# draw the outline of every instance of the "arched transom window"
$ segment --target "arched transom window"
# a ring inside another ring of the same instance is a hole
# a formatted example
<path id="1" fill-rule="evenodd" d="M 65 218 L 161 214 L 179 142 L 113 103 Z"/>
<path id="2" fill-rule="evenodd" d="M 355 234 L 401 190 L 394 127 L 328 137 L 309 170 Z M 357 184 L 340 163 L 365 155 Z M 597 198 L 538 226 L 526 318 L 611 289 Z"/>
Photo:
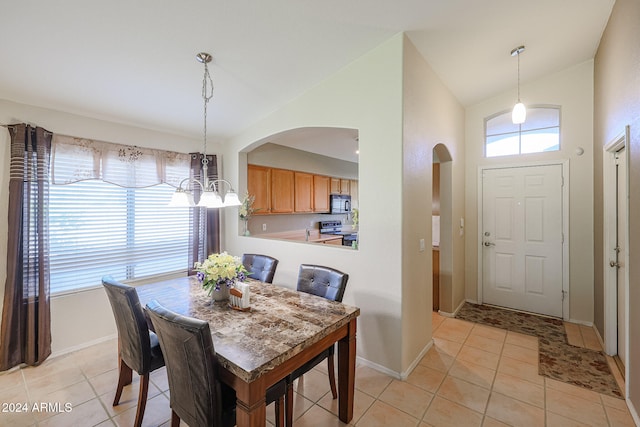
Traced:
<path id="1" fill-rule="evenodd" d="M 554 151 L 560 150 L 560 108 L 555 106 L 547 106 L 543 107 L 531 107 L 527 109 L 527 115 L 525 123 L 518 125 L 511 122 L 511 111 L 500 113 L 485 119 L 485 157 L 492 157 Z"/>

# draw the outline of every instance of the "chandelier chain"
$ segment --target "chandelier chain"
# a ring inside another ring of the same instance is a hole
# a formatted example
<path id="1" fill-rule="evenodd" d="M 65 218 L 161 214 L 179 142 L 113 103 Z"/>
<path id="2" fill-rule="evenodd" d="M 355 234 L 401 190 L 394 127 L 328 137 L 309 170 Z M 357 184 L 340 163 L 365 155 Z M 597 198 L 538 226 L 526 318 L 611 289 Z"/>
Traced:
<path id="1" fill-rule="evenodd" d="M 209 72 L 208 66 L 206 62 L 204 62 L 204 68 L 205 68 L 202 87 L 202 93 L 204 108 L 203 138 L 203 159 L 202 161 L 203 165 L 207 165 L 209 161 L 206 155 L 207 151 L 207 110 L 208 102 L 212 99 L 213 95 L 213 82 Z"/>

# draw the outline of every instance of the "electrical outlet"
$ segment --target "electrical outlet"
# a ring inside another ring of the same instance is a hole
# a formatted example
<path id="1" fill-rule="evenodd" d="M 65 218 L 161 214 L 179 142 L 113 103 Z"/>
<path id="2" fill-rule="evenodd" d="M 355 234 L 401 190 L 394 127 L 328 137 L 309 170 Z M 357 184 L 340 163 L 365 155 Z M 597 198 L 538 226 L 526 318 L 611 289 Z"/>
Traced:
<path id="1" fill-rule="evenodd" d="M 312 220 L 310 221 L 309 222 L 309 227 L 313 228 L 314 226 L 314 221 Z"/>
<path id="2" fill-rule="evenodd" d="M 267 229 L 267 224 L 263 223 L 262 226 L 262 231 L 266 231 Z"/>

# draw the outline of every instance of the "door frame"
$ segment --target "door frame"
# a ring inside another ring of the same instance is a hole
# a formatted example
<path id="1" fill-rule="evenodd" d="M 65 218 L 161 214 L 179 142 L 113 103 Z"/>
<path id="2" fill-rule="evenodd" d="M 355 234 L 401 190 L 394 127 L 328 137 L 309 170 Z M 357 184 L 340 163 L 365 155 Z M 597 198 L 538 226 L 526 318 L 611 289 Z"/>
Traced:
<path id="1" fill-rule="evenodd" d="M 484 165 L 478 166 L 477 187 L 478 216 L 477 235 L 478 281 L 477 289 L 478 303 L 482 305 L 483 299 L 483 249 L 482 245 L 483 239 L 483 211 L 482 206 L 483 200 L 483 171 L 493 169 L 520 168 L 538 166 L 551 166 L 560 165 L 562 168 L 562 175 L 563 179 L 562 188 L 562 254 L 563 258 L 562 263 L 562 317 L 565 322 L 569 320 L 570 295 L 569 290 L 569 192 L 570 185 L 569 175 L 569 160 L 549 160 L 551 161 L 528 162 L 523 162 L 506 164 Z"/>
<path id="2" fill-rule="evenodd" d="M 626 152 L 626 190 L 625 201 L 627 220 L 626 229 L 622 231 L 626 236 L 627 246 L 629 242 L 629 161 L 628 143 L 630 134 L 630 126 L 625 126 L 624 132 L 619 135 L 603 147 L 603 199 L 604 203 L 603 220 L 603 238 L 604 306 L 605 352 L 609 355 L 617 354 L 617 299 L 616 295 L 617 277 L 617 271 L 609 266 L 609 262 L 611 255 L 615 250 L 617 236 L 616 231 L 616 218 L 612 218 L 609 214 L 615 207 L 617 211 L 616 194 L 609 189 L 617 186 L 616 180 L 615 153 L 624 148 Z M 628 330 L 629 322 L 629 252 L 627 247 L 625 259 L 625 300 L 626 350 L 626 355 L 625 377 L 628 378 L 629 352 L 628 346 L 629 338 Z"/>

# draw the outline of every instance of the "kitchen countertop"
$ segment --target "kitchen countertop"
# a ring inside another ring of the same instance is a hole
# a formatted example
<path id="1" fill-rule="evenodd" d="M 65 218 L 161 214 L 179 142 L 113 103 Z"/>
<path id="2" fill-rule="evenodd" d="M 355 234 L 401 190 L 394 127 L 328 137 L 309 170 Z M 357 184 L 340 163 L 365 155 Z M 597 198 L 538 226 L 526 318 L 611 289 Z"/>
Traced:
<path id="1" fill-rule="evenodd" d="M 263 234 L 257 234 L 252 236 L 257 237 L 262 237 L 267 238 L 291 240 L 300 241 L 306 241 L 314 243 L 320 243 L 332 240 L 342 240 L 342 235 L 320 234 L 319 230 L 310 230 L 309 238 L 306 240 L 306 230 L 302 229 L 303 230 L 297 230 L 282 232 Z"/>

